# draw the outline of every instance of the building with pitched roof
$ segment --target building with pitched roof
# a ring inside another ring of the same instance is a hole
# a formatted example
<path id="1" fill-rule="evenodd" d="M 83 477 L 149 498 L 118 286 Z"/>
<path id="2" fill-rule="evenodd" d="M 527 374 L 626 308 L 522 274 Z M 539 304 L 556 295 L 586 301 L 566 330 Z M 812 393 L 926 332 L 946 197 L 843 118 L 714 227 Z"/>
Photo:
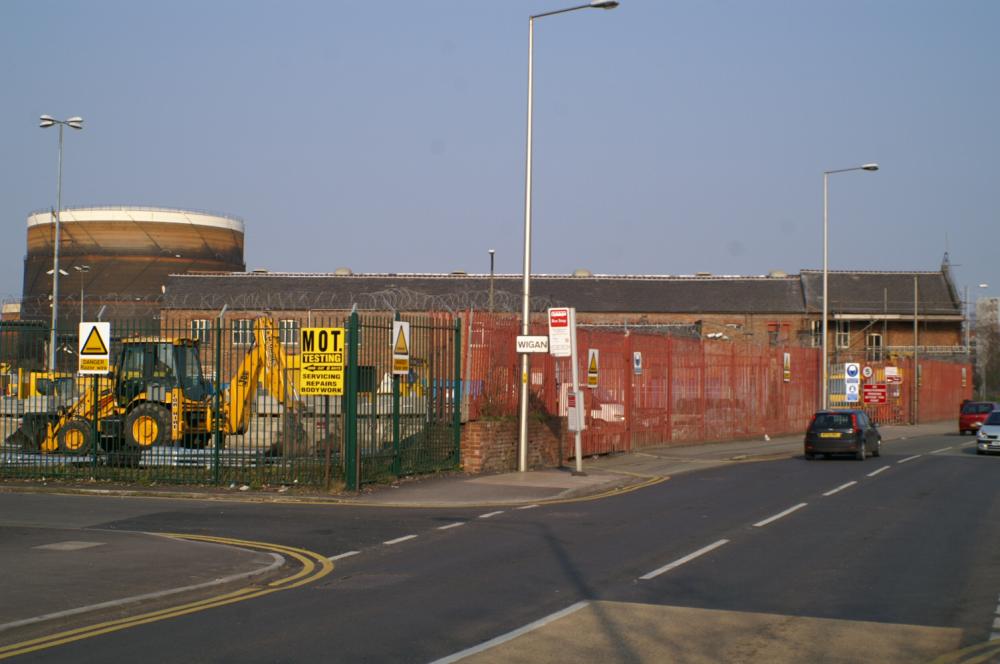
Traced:
<path id="1" fill-rule="evenodd" d="M 575 306 L 579 325 L 665 329 L 721 340 L 740 340 L 777 345 L 821 346 L 822 271 L 804 270 L 794 276 L 777 271 L 765 276 L 646 276 L 594 275 L 582 270 L 574 275 L 533 275 L 531 308 L 538 322 L 544 321 L 549 306 Z M 247 319 L 266 312 L 279 321 L 290 340 L 294 329 L 318 315 L 352 311 L 447 312 L 488 311 L 518 313 L 521 309 L 521 275 L 447 274 L 355 274 L 343 269 L 327 274 L 274 273 L 265 271 L 170 275 L 163 299 L 163 324 L 202 329 L 225 308 L 227 320 Z M 945 263 L 941 270 L 922 272 L 850 271 L 830 272 L 829 345 L 832 357 L 881 359 L 889 355 L 912 355 L 915 343 L 920 354 L 965 356 L 963 307 Z"/>

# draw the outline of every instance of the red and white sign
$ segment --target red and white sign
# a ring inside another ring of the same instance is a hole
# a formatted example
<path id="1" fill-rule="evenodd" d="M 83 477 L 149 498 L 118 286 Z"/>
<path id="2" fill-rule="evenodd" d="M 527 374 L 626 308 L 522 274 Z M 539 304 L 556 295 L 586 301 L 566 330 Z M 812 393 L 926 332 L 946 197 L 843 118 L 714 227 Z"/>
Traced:
<path id="1" fill-rule="evenodd" d="M 902 383 L 902 376 L 900 375 L 898 367 L 892 366 L 885 366 L 885 379 L 887 383 Z"/>
<path id="2" fill-rule="evenodd" d="M 866 404 L 882 404 L 887 402 L 887 384 L 867 384 L 863 386 L 863 402 Z"/>
<path id="3" fill-rule="evenodd" d="M 572 353 L 572 345 L 571 312 L 569 308 L 550 308 L 548 312 L 549 332 L 549 343 L 548 352 L 555 357 L 570 357 Z"/>

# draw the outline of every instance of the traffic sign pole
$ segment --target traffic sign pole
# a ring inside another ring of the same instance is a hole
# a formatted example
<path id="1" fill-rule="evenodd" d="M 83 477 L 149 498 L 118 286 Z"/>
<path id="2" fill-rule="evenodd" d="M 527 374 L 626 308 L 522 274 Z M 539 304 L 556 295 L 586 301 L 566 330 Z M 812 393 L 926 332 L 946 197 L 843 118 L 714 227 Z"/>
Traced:
<path id="1" fill-rule="evenodd" d="M 585 400 L 579 390 L 579 373 L 577 353 L 577 340 L 575 316 L 575 308 L 569 308 L 569 315 L 572 376 L 572 388 L 577 400 L 577 408 L 583 409 Z M 579 475 L 585 475 L 582 465 L 582 441 L 580 427 L 576 427 L 574 434 L 574 443 L 575 469 L 574 474 Z"/>

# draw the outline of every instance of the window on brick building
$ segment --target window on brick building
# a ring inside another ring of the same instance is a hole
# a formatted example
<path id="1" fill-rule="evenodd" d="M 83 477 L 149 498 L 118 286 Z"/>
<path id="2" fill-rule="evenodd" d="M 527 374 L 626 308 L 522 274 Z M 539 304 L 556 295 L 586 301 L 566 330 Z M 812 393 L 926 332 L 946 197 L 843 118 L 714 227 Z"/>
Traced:
<path id="1" fill-rule="evenodd" d="M 297 346 L 299 343 L 299 323 L 297 320 L 285 319 L 279 321 L 279 337 L 281 345 L 290 346 Z"/>
<path id="2" fill-rule="evenodd" d="M 232 328 L 232 344 L 235 346 L 252 346 L 254 342 L 253 329 L 253 321 L 249 319 L 238 319 L 233 321 Z"/>
<path id="3" fill-rule="evenodd" d="M 883 336 L 879 333 L 872 333 L 867 335 L 866 352 L 867 359 L 879 361 L 883 359 Z"/>
<path id="4" fill-rule="evenodd" d="M 836 337 L 835 341 L 837 349 L 848 349 L 850 346 L 850 321 L 840 320 L 836 322 Z"/>
<path id="5" fill-rule="evenodd" d="M 789 324 L 781 322 L 768 322 L 768 338 L 770 345 L 774 346 L 781 345 L 787 345 L 789 336 Z"/>
<path id="6" fill-rule="evenodd" d="M 821 347 L 823 342 L 822 338 L 823 326 L 822 320 L 813 320 L 811 323 L 811 333 L 810 338 L 812 347 Z"/>
<path id="7" fill-rule="evenodd" d="M 190 321 L 191 334 L 192 338 L 202 343 L 208 343 L 211 338 L 211 328 L 209 320 L 205 319 L 196 319 Z"/>

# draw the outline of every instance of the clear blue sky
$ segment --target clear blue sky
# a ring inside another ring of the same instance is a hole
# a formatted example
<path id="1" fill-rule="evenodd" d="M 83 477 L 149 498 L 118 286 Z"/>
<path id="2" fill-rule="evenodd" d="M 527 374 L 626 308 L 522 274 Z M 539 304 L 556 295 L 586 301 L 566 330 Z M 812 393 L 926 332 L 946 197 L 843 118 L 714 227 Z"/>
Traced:
<path id="1" fill-rule="evenodd" d="M 488 249 L 496 248 L 498 273 L 520 273 L 522 252 L 528 15 L 574 4 L 547 0 L 384 2 L 7 1 L 0 3 L 0 219 L 0 299 L 20 294 L 28 213 L 55 205 L 57 132 L 36 127 L 39 114 L 85 117 L 85 130 L 65 135 L 63 206 L 152 205 L 220 211 L 246 220 L 246 266 L 280 271 L 433 272 L 488 272 Z M 538 20 L 535 33 L 534 273 L 567 273 L 579 267 L 610 274 L 759 274 L 822 267 L 822 171 L 877 161 L 883 170 L 831 177 L 831 269 L 934 270 L 949 247 L 959 287 L 970 285 L 972 295 L 1000 294 L 997 228 L 1000 217 L 1000 38 L 1000 3 L 993 0 L 759 0 L 624 0 L 616 11 L 587 10 Z"/>

